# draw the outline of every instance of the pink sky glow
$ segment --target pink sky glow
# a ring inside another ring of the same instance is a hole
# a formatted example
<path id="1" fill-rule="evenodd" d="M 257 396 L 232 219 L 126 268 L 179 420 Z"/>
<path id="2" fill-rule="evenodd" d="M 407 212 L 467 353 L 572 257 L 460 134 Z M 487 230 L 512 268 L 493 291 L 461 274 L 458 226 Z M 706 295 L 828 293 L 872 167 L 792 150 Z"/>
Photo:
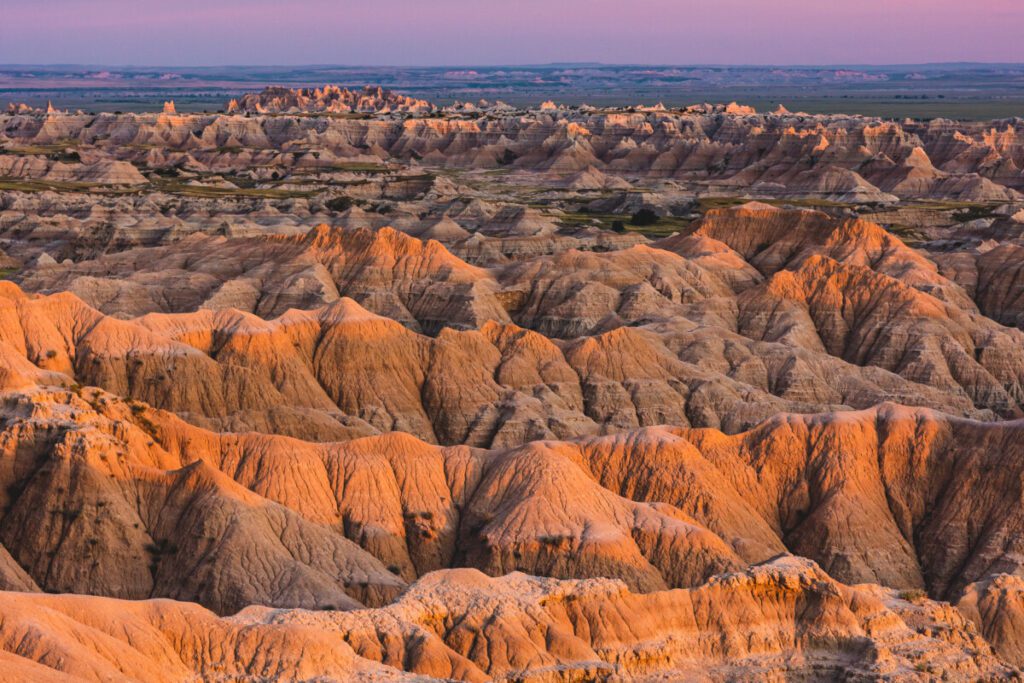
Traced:
<path id="1" fill-rule="evenodd" d="M 595 61 L 610 63 L 694 64 L 862 64 L 967 61 L 1024 62 L 1024 0 L 710 0 L 699 2 L 672 0 L 77 0 L 3 0 L 0 4 L 0 63 L 75 63 L 157 65 L 239 64 L 470 65 Z"/>

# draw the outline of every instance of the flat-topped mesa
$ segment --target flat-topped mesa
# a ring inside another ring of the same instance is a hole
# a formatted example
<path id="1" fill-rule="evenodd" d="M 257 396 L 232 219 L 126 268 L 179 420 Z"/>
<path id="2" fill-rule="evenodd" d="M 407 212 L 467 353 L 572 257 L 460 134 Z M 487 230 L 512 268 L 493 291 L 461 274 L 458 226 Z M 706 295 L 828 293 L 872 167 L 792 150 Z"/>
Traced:
<path id="1" fill-rule="evenodd" d="M 250 93 L 229 102 L 227 108 L 228 113 L 270 114 L 291 113 L 431 113 L 437 108 L 428 101 L 409 97 L 378 86 L 366 86 L 361 90 L 353 90 L 333 85 L 327 85 L 321 88 L 307 88 L 293 89 L 277 86 L 268 87 L 258 93 Z"/>

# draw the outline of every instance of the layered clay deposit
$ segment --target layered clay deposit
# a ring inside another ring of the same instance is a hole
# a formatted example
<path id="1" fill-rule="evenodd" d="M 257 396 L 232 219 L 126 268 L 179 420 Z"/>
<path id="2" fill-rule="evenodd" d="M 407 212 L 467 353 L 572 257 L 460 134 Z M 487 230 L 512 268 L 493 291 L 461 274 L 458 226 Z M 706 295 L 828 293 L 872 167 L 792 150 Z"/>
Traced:
<path id="1" fill-rule="evenodd" d="M 393 230 L 318 228 L 296 237 L 192 238 L 171 246 L 131 250 L 72 265 L 50 264 L 18 279 L 25 290 L 74 293 L 95 310 L 69 298 L 18 302 L 19 318 L 91 317 L 105 323 L 43 344 L 69 360 L 74 379 L 169 409 L 207 426 L 304 435 L 302 423 L 289 424 L 289 410 L 315 411 L 318 439 L 401 429 L 428 441 L 446 444 L 510 445 L 537 438 L 562 438 L 664 423 L 741 430 L 777 412 L 865 408 L 887 399 L 981 418 L 1020 416 L 1024 359 L 1020 334 L 980 313 L 972 291 L 943 276 L 934 263 L 870 221 L 837 221 L 814 211 L 788 211 L 754 204 L 710 213 L 687 234 L 609 252 L 567 251 L 488 269 L 467 264 L 435 240 L 423 241 Z M 202 378 L 246 366 L 245 384 L 226 389 Z M 107 325 L 140 330 L 115 343 L 94 340 Z M 162 348 L 190 346 L 171 361 Z M 22 293 L 9 289 L 12 303 L 22 301 Z"/>
<path id="2" fill-rule="evenodd" d="M 84 114 L 13 106 L 0 119 L 0 646 L 0 680 L 235 681 L 1020 680 L 1024 657 L 1024 314 L 1024 129 L 1019 119 L 981 123 L 893 121 L 846 115 L 760 114 L 743 105 L 612 108 L 459 104 L 445 108 L 379 88 L 269 89 L 233 100 L 223 113 L 183 113 L 170 101 L 156 114 Z"/>
<path id="3" fill-rule="evenodd" d="M 1024 134 L 1020 118 L 977 124 L 941 120 L 899 123 L 859 116 L 794 114 L 784 111 L 764 115 L 743 107 L 699 106 L 682 110 L 642 109 L 542 108 L 516 111 L 503 107 L 468 113 L 457 110 L 438 116 L 434 105 L 377 88 L 355 91 L 329 86 L 305 91 L 274 88 L 230 102 L 226 114 L 87 115 L 14 111 L 0 117 L 0 144 L 11 149 L 70 144 L 107 159 L 134 163 L 147 169 L 251 170 L 255 161 L 284 175 L 311 169 L 330 169 L 344 163 L 396 162 L 455 169 L 502 169 L 558 176 L 568 189 L 616 189 L 631 179 L 670 179 L 695 188 L 777 198 L 799 197 L 859 203 L 881 203 L 926 198 L 966 201 L 1021 201 L 1024 196 Z M 362 116 L 309 116 L 362 112 Z"/>
<path id="4" fill-rule="evenodd" d="M 102 598 L 0 594 L 0 637 L 17 643 L 8 650 L 2 666 L 13 675 L 39 681 L 104 678 L 162 681 L 229 676 L 238 679 L 379 681 L 602 680 L 661 680 L 667 678 L 717 681 L 784 676 L 817 679 L 857 678 L 913 681 L 923 677 L 994 680 L 1014 675 L 979 636 L 976 628 L 949 606 L 922 600 L 911 603 L 886 590 L 839 585 L 810 563 L 782 560 L 746 572 L 725 575 L 695 589 L 638 595 L 612 580 L 555 581 L 515 574 L 493 580 L 471 570 L 449 570 L 428 575 L 388 608 L 348 613 L 250 608 L 232 618 L 220 619 L 195 605 L 161 602 L 126 603 Z"/>

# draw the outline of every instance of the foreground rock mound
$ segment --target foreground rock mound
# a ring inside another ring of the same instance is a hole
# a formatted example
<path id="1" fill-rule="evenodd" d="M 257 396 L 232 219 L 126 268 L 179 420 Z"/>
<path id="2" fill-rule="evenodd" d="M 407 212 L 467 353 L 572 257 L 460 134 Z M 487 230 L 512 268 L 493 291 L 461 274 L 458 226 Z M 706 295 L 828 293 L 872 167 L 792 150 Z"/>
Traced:
<path id="1" fill-rule="evenodd" d="M 0 664 L 5 680 L 41 682 L 91 681 L 178 682 L 185 680 L 268 680 L 403 681 L 416 679 L 356 655 L 342 640 L 333 635 L 307 627 L 246 624 L 219 618 L 197 605 L 166 600 L 135 602 L 71 595 L 52 596 L 5 593 L 0 594 Z"/>
<path id="2" fill-rule="evenodd" d="M 171 416 L 91 389 L 9 394 L 4 404 L 1 540 L 13 559 L 4 579 L 8 586 L 130 597 L 165 596 L 201 602 L 221 613 L 252 603 L 292 606 L 385 605 L 411 580 L 439 568 L 466 566 L 497 575 L 513 571 L 567 578 L 613 576 L 642 592 L 697 585 L 718 572 L 759 563 L 787 550 L 813 559 L 839 580 L 927 590 L 933 596 L 956 601 L 968 586 L 997 572 L 1020 573 L 1022 552 L 1014 530 L 1022 523 L 1020 423 L 984 424 L 892 406 L 850 414 L 778 417 L 740 435 L 665 427 L 573 442 L 544 441 L 496 451 L 431 446 L 399 433 L 325 445 L 257 434 L 226 435 L 202 431 Z M 36 382 L 60 381 L 37 370 Z"/>
<path id="3" fill-rule="evenodd" d="M 197 606 L 165 601 L 130 604 L 99 598 L 3 594 L 0 604 L 0 643 L 6 652 L 5 665 L 43 681 L 66 674 L 91 681 L 114 675 L 130 680 L 169 681 L 191 676 L 273 677 L 278 680 L 402 680 L 402 670 L 430 679 L 473 681 L 540 679 L 553 681 L 681 678 L 717 681 L 787 677 L 919 680 L 922 675 L 957 680 L 992 680 L 1014 675 L 1014 670 L 1000 662 L 970 623 L 949 606 L 923 600 L 912 604 L 885 590 L 865 586 L 847 587 L 832 580 L 810 562 L 786 558 L 744 572 L 719 576 L 692 590 L 636 595 L 612 580 L 554 581 L 514 574 L 494 580 L 468 569 L 434 573 L 417 582 L 398 602 L 384 609 L 350 612 L 279 611 L 253 607 L 230 619 L 218 619 Z"/>
<path id="4" fill-rule="evenodd" d="M 398 434 L 338 444 L 313 444 L 255 434 L 226 436 L 195 429 L 170 416 L 84 389 L 82 396 L 58 393 L 11 397 L 5 407 L 4 514 L 0 521 L 0 539 L 31 578 L 45 590 L 137 598 L 163 596 L 194 600 L 226 614 L 251 603 L 302 606 L 382 605 L 395 596 L 408 581 L 425 572 L 449 566 L 475 566 L 495 575 L 515 570 L 569 577 L 615 575 L 640 591 L 692 585 L 717 572 L 744 564 L 731 548 L 708 530 L 670 507 L 634 502 L 602 488 L 560 452 L 540 445 L 509 451 L 484 452 L 465 448 L 440 449 Z"/>

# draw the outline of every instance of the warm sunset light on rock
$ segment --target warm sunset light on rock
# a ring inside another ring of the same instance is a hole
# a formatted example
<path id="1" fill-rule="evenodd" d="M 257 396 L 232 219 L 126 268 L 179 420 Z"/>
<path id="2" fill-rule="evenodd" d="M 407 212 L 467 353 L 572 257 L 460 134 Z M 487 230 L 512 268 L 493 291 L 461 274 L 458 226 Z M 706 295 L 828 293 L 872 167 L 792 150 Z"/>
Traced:
<path id="1" fill-rule="evenodd" d="M 0 681 L 545 681 L 1000 681 L 1024 679 L 1024 63 L 1017 46 L 1024 15 L 1018 2 L 638 2 L 182 1 L 10 1 L 0 16 Z"/>

